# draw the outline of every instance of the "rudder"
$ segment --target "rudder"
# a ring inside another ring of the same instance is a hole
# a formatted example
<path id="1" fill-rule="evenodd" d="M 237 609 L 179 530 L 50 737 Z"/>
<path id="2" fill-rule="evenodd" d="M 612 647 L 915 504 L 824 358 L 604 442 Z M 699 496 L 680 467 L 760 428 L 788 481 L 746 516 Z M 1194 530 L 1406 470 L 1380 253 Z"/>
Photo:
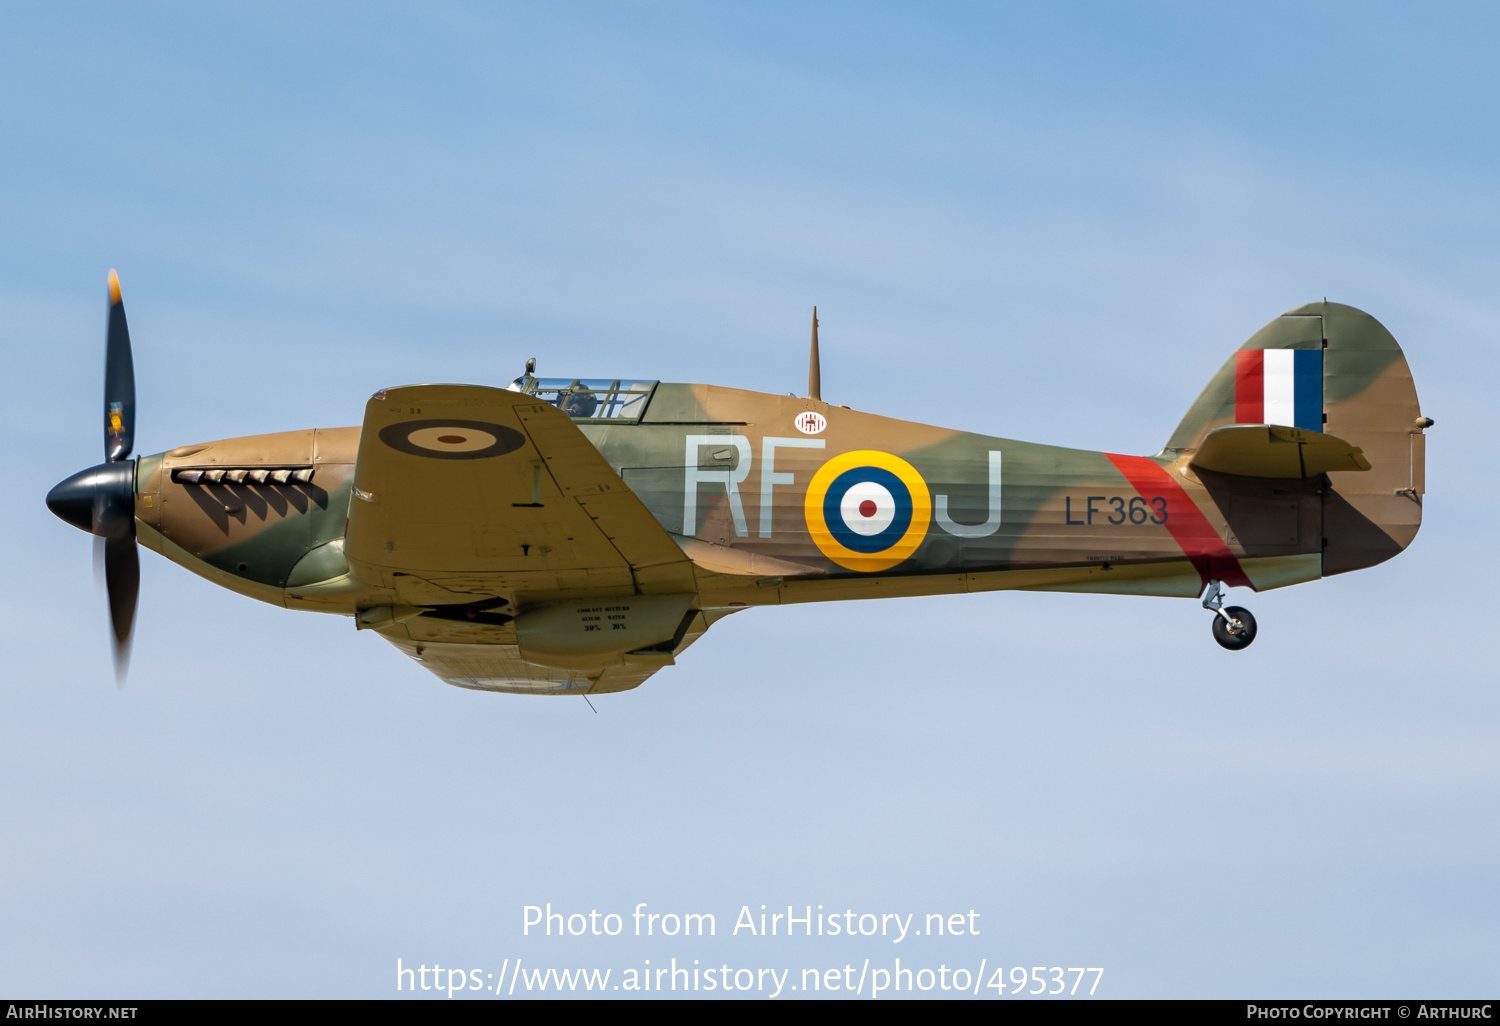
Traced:
<path id="1" fill-rule="evenodd" d="M 1216 374 L 1186 414 L 1158 458 L 1191 460 L 1211 430 L 1237 424 L 1269 424 L 1332 435 L 1361 450 L 1370 470 L 1329 472 L 1323 492 L 1322 573 L 1326 576 L 1374 565 L 1402 551 L 1418 533 L 1425 482 L 1425 427 L 1410 370 L 1398 343 L 1374 317 L 1354 308 L 1324 301 L 1299 307 L 1270 322 L 1247 340 Z"/>

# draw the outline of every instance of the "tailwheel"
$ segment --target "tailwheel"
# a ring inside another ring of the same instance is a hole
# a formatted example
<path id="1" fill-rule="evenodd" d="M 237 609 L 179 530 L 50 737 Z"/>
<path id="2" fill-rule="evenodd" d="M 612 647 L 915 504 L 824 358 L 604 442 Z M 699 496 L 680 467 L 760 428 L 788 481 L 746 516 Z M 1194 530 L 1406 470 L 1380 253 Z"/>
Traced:
<path id="1" fill-rule="evenodd" d="M 1248 647 L 1256 637 L 1257 629 L 1256 621 L 1251 613 L 1243 607 L 1231 606 L 1223 609 L 1213 618 L 1212 631 L 1215 641 L 1222 647 L 1229 650 L 1239 650 Z"/>
<path id="2" fill-rule="evenodd" d="M 1239 650 L 1247 647 L 1253 642 L 1257 630 L 1256 621 L 1247 609 L 1237 606 L 1223 607 L 1223 586 L 1220 580 L 1209 580 L 1202 601 L 1202 607 L 1214 613 L 1212 628 L 1214 638 L 1221 647 L 1230 650 Z"/>

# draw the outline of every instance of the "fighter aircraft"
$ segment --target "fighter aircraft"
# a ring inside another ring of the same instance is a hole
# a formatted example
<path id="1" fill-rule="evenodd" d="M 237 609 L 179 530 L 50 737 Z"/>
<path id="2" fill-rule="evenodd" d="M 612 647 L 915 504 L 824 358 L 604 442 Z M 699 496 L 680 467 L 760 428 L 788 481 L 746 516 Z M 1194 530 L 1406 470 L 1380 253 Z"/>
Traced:
<path id="1" fill-rule="evenodd" d="M 137 542 L 233 592 L 288 608 L 340 614 L 389 641 L 450 685 L 508 693 L 589 695 L 632 689 L 675 660 L 719 618 L 753 606 L 1013 589 L 1201 598 L 1219 646 L 1242 650 L 1256 638 L 1256 620 L 1244 607 L 1223 605 L 1225 586 L 1264 591 L 1372 566 L 1403 551 L 1421 525 L 1427 427 L 1401 347 L 1373 316 L 1324 300 L 1276 317 L 1234 351 L 1154 456 L 1085 451 L 961 432 L 834 406 L 821 400 L 817 313 L 813 314 L 808 395 L 801 397 L 637 378 L 537 378 L 534 359 L 508 386 L 429 384 L 385 388 L 368 399 L 362 426 L 298 430 L 190 444 L 131 460 L 136 410 L 131 350 L 117 274 L 110 272 L 104 401 L 105 463 L 66 478 L 46 496 L 49 509 L 101 540 L 118 669 L 123 676 L 139 586 Z"/>

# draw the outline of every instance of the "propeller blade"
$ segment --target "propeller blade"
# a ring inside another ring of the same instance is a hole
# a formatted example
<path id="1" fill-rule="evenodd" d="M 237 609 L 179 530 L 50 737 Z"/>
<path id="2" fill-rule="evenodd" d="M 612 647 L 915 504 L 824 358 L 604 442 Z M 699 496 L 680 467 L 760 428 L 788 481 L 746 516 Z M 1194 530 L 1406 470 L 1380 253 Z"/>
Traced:
<path id="1" fill-rule="evenodd" d="M 109 273 L 109 304 L 104 398 L 105 454 L 107 462 L 116 462 L 129 456 L 133 448 L 135 419 L 135 387 L 132 356 L 127 323 L 117 273 L 112 269 Z"/>
<path id="2" fill-rule="evenodd" d="M 117 681 L 123 685 L 128 667 L 131 634 L 139 592 L 139 562 L 136 542 L 132 532 L 131 536 L 105 539 L 105 575 L 111 621 L 115 642 L 114 650 Z"/>
<path id="3" fill-rule="evenodd" d="M 133 448 L 135 419 L 135 387 L 132 354 L 117 272 L 110 270 L 104 398 L 105 463 L 74 474 L 50 489 L 45 503 L 54 514 L 70 524 L 94 535 L 94 572 L 97 583 L 102 583 L 107 593 L 114 644 L 114 658 L 117 680 L 122 686 L 128 669 L 131 636 L 138 600 L 140 571 L 135 528 L 135 477 L 138 463 L 128 459 Z"/>

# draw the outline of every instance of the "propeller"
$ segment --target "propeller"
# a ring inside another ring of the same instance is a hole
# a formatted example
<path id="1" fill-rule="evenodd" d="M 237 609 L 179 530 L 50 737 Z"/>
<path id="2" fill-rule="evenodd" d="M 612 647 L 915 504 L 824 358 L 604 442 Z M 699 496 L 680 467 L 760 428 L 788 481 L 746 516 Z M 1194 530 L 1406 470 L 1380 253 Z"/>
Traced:
<path id="1" fill-rule="evenodd" d="M 131 636 L 139 590 L 139 566 L 135 527 L 135 461 L 129 458 L 134 444 L 135 400 L 133 361 L 118 276 L 113 269 L 109 273 L 109 306 L 106 347 L 104 402 L 104 463 L 69 476 L 49 491 L 46 500 L 48 508 L 63 520 L 94 535 L 96 576 L 102 561 L 102 575 L 108 596 L 117 681 L 123 684 L 127 669 Z"/>

